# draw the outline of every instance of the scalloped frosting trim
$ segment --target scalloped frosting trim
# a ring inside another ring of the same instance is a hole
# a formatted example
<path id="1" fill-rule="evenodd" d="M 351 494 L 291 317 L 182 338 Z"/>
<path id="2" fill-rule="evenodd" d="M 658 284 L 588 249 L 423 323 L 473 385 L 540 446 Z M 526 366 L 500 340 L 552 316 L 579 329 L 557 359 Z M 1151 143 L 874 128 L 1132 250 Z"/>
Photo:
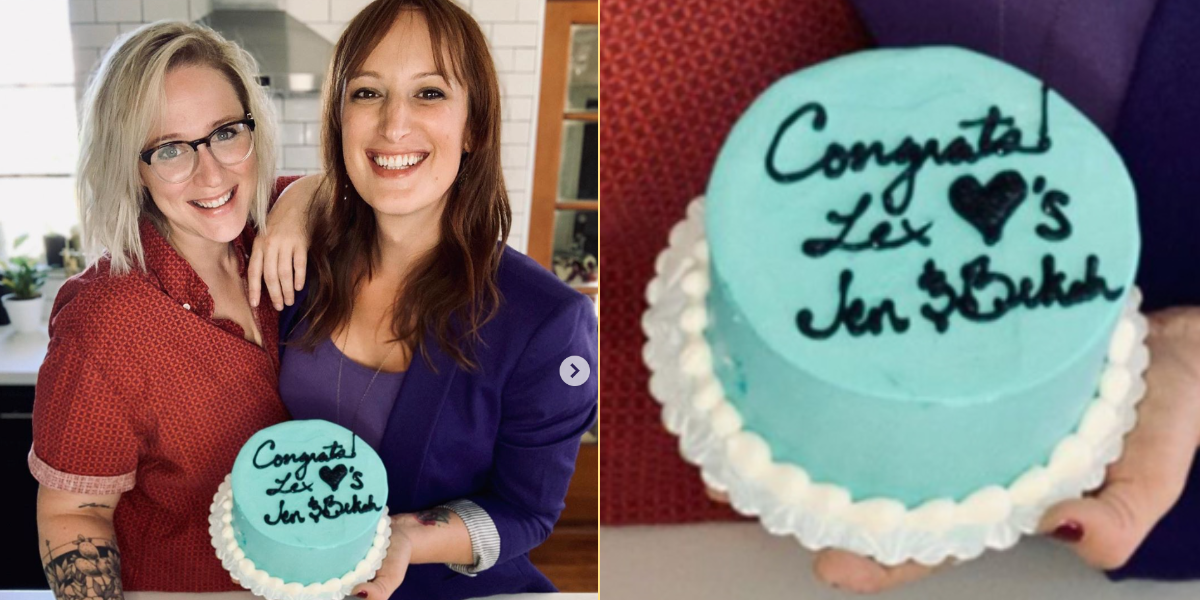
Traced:
<path id="1" fill-rule="evenodd" d="M 229 474 L 220 485 L 210 508 L 210 533 L 217 556 L 223 566 L 239 584 L 256 595 L 272 600 L 338 600 L 350 594 L 354 587 L 373 578 L 380 566 L 390 544 L 391 524 L 386 506 L 377 525 L 373 543 L 366 555 L 355 567 L 340 578 L 332 578 L 323 583 L 302 584 L 295 582 L 288 583 L 258 568 L 247 558 L 235 539 L 232 524 L 232 493 Z"/>
<path id="2" fill-rule="evenodd" d="M 1007 486 L 993 485 L 979 489 L 960 502 L 947 498 L 928 501 L 911 509 L 893 498 L 853 499 L 846 487 L 812 480 L 802 466 L 772 460 L 770 447 L 758 434 L 744 429 L 740 413 L 726 400 L 723 388 L 713 372 L 711 350 L 703 335 L 708 322 L 705 298 L 710 286 L 702 196 L 689 203 L 686 216 L 670 233 L 668 247 L 656 258 L 656 275 L 645 290 L 649 307 L 641 321 L 647 338 L 642 357 L 651 371 L 650 392 L 662 406 L 663 425 L 678 438 L 684 459 L 700 467 L 704 483 L 719 491 L 728 492 L 732 507 L 743 515 L 757 517 L 773 535 L 792 536 L 808 549 L 839 548 L 868 556 L 889 567 L 911 560 L 930 566 L 949 559 L 971 560 L 989 549 L 1008 549 L 1022 536 L 1034 533 L 1041 517 L 1050 506 L 1101 486 L 1107 466 L 1121 455 L 1124 435 L 1136 424 L 1136 405 L 1146 391 L 1143 374 L 1149 362 L 1145 319 L 1138 311 L 1140 292 L 1134 287 L 1114 331 L 1096 395 L 1075 431 L 1061 440 L 1045 464 L 1033 466 Z"/>

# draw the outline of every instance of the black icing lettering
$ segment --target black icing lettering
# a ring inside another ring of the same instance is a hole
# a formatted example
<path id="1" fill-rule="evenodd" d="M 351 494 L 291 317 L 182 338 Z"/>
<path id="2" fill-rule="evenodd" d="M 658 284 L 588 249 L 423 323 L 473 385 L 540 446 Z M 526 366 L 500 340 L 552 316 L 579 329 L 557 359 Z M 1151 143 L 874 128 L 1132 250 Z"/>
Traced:
<path id="1" fill-rule="evenodd" d="M 973 161 L 975 156 L 974 151 L 970 144 L 963 137 L 958 137 L 953 139 L 942 154 L 945 163 L 951 165 L 968 164 Z"/>
<path id="2" fill-rule="evenodd" d="M 299 511 L 285 511 L 285 500 L 280 500 L 279 505 L 279 510 L 278 515 L 272 520 L 271 514 L 264 514 L 264 520 L 267 525 L 274 526 L 280 524 L 292 524 L 297 522 L 302 523 L 306 521 Z"/>
<path id="3" fill-rule="evenodd" d="M 894 249 L 915 242 L 927 247 L 931 243 L 927 234 L 933 223 L 927 223 L 921 227 L 914 229 L 908 219 L 901 219 L 900 225 L 904 233 L 897 237 L 892 237 L 893 225 L 889 222 L 880 222 L 873 227 L 865 240 L 847 243 L 846 239 L 870 206 L 872 198 L 871 194 L 863 194 L 851 212 L 845 214 L 834 211 L 827 212 L 826 219 L 831 224 L 841 226 L 838 236 L 831 238 L 811 238 L 802 242 L 801 249 L 804 254 L 813 258 L 819 258 L 835 250 L 857 251 Z"/>
<path id="4" fill-rule="evenodd" d="M 980 156 L 1004 156 L 1012 153 L 1031 154 L 1041 154 L 1050 150 L 1053 144 L 1049 134 L 1048 100 L 1049 88 L 1044 84 L 1041 89 L 1040 117 L 1037 143 L 1032 146 L 1021 146 L 1020 142 L 1023 135 L 1020 129 L 1016 127 L 1013 117 L 1004 117 L 999 107 L 990 106 L 984 118 L 975 120 L 964 120 L 959 123 L 960 128 L 966 129 L 980 127 L 976 145 Z M 993 139 L 1000 127 L 1005 128 L 998 139 Z"/>
<path id="5" fill-rule="evenodd" d="M 336 492 L 341 481 L 348 474 L 348 467 L 344 464 L 339 464 L 334 467 L 323 466 L 318 470 L 318 475 L 332 490 Z"/>
<path id="6" fill-rule="evenodd" d="M 1041 211 L 1053 221 L 1053 225 L 1041 224 L 1036 226 L 1035 231 L 1038 236 L 1049 241 L 1062 241 L 1072 234 L 1072 226 L 1061 208 L 1069 205 L 1070 199 L 1068 195 L 1058 190 L 1051 190 L 1042 197 Z"/>
<path id="7" fill-rule="evenodd" d="M 849 299 L 849 289 L 853 279 L 853 273 L 848 269 L 844 269 L 839 276 L 839 298 L 838 307 L 831 323 L 825 327 L 817 327 L 813 325 L 814 317 L 812 310 L 806 309 L 799 310 L 796 317 L 796 325 L 802 334 L 811 338 L 821 340 L 830 338 L 844 325 L 849 334 L 856 337 L 866 334 L 877 335 L 883 333 L 885 325 L 897 332 L 902 333 L 909 328 L 909 319 L 898 315 L 893 299 L 885 299 L 877 306 L 867 309 L 865 302 L 859 298 Z"/>
<path id="8" fill-rule="evenodd" d="M 274 450 L 276 446 L 275 441 L 268 439 L 263 442 L 256 450 L 252 458 L 252 463 L 255 468 L 260 469 L 271 467 L 274 459 L 265 463 L 259 464 L 259 455 L 265 448 L 267 449 Z"/>
<path id="9" fill-rule="evenodd" d="M 383 508 L 374 502 L 373 495 L 368 495 L 365 505 L 355 493 L 349 503 L 336 500 L 333 495 L 328 495 L 319 503 L 315 497 L 310 497 L 308 506 L 311 510 L 309 516 L 316 524 L 321 518 L 330 519 L 335 519 L 345 514 L 359 514 L 379 511 Z"/>
<path id="10" fill-rule="evenodd" d="M 1027 196 L 1027 186 L 1024 178 L 1016 170 L 1006 170 L 997 174 L 984 186 L 972 175 L 963 175 L 955 179 L 948 192 L 950 203 L 956 213 L 979 231 L 987 245 L 991 246 L 1000 241 L 1004 227 L 1008 220 Z"/>
<path id="11" fill-rule="evenodd" d="M 883 206 L 888 213 L 894 215 L 903 214 L 911 203 L 915 191 L 917 175 L 931 157 L 938 152 L 938 141 L 931 139 L 926 141 L 924 145 L 919 144 L 910 137 L 904 139 L 894 152 L 884 161 L 879 162 L 881 166 L 889 164 L 898 164 L 906 166 L 884 190 L 882 194 Z M 897 189 L 903 189 L 903 194 L 898 201 L 895 194 Z M 974 155 L 970 160 L 965 162 L 974 162 Z"/>
<path id="12" fill-rule="evenodd" d="M 352 489 L 357 490 L 363 489 L 362 476 L 362 472 L 352 469 L 351 479 L 352 481 L 349 487 Z"/>
<path id="13" fill-rule="evenodd" d="M 849 164 L 849 162 L 846 149 L 839 144 L 833 143 L 828 146 L 821 162 L 823 174 L 829 179 L 835 179 L 844 174 Z"/>
<path id="14" fill-rule="evenodd" d="M 1023 134 L 1012 117 L 1005 116 L 997 106 L 990 106 L 983 118 L 958 122 L 960 129 L 980 129 L 974 144 L 964 136 L 957 136 L 945 142 L 932 138 L 919 143 L 911 136 L 905 137 L 888 153 L 880 140 L 856 141 L 848 145 L 838 142 L 829 143 L 818 161 L 798 170 L 789 171 L 777 165 L 777 154 L 783 137 L 805 116 L 812 114 L 811 131 L 823 131 L 828 122 L 828 112 L 822 104 L 814 102 L 805 103 L 781 122 L 768 148 L 765 160 L 766 173 L 777 183 L 788 184 L 799 182 L 819 172 L 829 179 L 839 179 L 846 171 L 861 172 L 871 164 L 878 166 L 898 165 L 904 167 L 883 191 L 881 197 L 885 211 L 892 216 L 902 215 L 908 210 L 914 195 L 917 176 L 925 164 L 948 165 L 974 164 L 986 158 L 1014 154 L 1043 154 L 1053 146 L 1049 133 L 1048 108 L 1048 87 L 1043 86 L 1041 92 L 1041 111 L 1037 143 L 1022 147 Z"/>
<path id="15" fill-rule="evenodd" d="M 775 156 L 782 138 L 793 125 L 808 113 L 813 113 L 812 131 L 822 131 L 827 123 L 827 114 L 825 109 L 820 103 L 808 103 L 796 110 L 783 121 L 777 131 L 768 149 L 766 160 L 766 169 L 770 177 L 774 180 L 781 183 L 789 183 L 803 180 L 817 171 L 823 169 L 822 162 L 817 163 L 797 172 L 786 173 L 779 171 L 775 164 Z"/>
<path id="16" fill-rule="evenodd" d="M 957 121 L 960 134 L 941 139 L 914 134 L 894 143 L 877 140 L 833 141 L 826 144 L 818 156 L 810 154 L 797 165 L 782 165 L 778 157 L 784 136 L 799 136 L 796 125 L 808 132 L 823 132 L 832 117 L 820 102 L 808 102 L 789 114 L 777 127 L 764 159 L 766 172 L 777 184 L 794 184 L 817 174 L 832 181 L 874 167 L 899 167 L 878 197 L 886 218 L 870 223 L 868 215 L 875 195 L 863 192 L 849 211 L 830 210 L 824 220 L 834 227 L 833 235 L 805 238 L 800 249 L 807 257 L 820 258 L 838 249 L 851 252 L 892 249 L 914 243 L 929 247 L 931 222 L 916 226 L 905 216 L 913 201 L 920 172 L 929 165 L 972 165 L 989 158 L 1043 154 L 1052 149 L 1048 109 L 1049 88 L 1042 86 L 1036 139 L 1022 130 L 1014 118 L 993 104 L 979 118 Z M 956 281 L 932 259 L 926 261 L 915 283 L 929 296 L 918 312 L 940 332 L 947 332 L 956 316 L 971 322 L 990 322 L 1003 318 L 1010 310 L 1074 306 L 1096 300 L 1115 301 L 1121 297 L 1124 288 L 1114 288 L 1099 274 L 1100 260 L 1095 254 L 1086 257 L 1084 275 L 1071 278 L 1058 268 L 1054 255 L 1043 255 L 1037 275 L 1016 276 L 993 269 L 990 257 L 983 254 L 959 267 Z M 980 233 L 988 246 L 1001 242 L 1006 224 L 1031 192 L 1040 197 L 1040 211 L 1049 219 L 1035 226 L 1035 233 L 1045 240 L 1060 241 L 1072 235 L 1072 224 L 1065 211 L 1071 199 L 1063 190 L 1048 190 L 1045 176 L 1035 176 L 1031 185 L 1022 173 L 1011 169 L 1001 171 L 984 184 L 968 173 L 955 178 L 947 193 L 953 210 Z M 850 336 L 880 335 L 889 330 L 903 334 L 911 324 L 890 297 L 871 305 L 851 292 L 855 273 L 847 268 L 839 274 L 837 309 L 828 322 L 818 325 L 813 311 L 804 307 L 794 315 L 800 334 L 818 340 L 831 338 L 844 329 Z"/>
<path id="17" fill-rule="evenodd" d="M 321 447 L 322 452 L 318 453 L 307 452 L 282 454 L 275 454 L 268 460 L 260 463 L 259 456 L 264 449 L 274 450 L 276 446 L 275 441 L 269 439 L 264 441 L 256 450 L 252 460 L 253 466 L 258 469 L 286 466 L 292 464 L 300 465 L 294 472 L 297 480 L 305 479 L 308 465 L 313 462 L 321 463 L 345 459 L 352 459 L 356 457 L 356 453 L 354 449 L 354 436 L 352 436 L 352 445 L 349 452 L 342 445 L 335 441 L 328 445 Z"/>
<path id="18" fill-rule="evenodd" d="M 271 496 L 278 494 L 282 494 L 297 493 L 307 491 L 311 491 L 313 488 L 311 483 L 291 482 L 290 487 L 285 488 L 293 476 L 293 473 L 287 473 L 284 478 L 274 480 L 278 487 L 267 490 L 266 495 Z"/>
<path id="19" fill-rule="evenodd" d="M 873 162 L 877 164 L 884 159 L 886 152 L 882 141 L 873 141 L 868 143 L 860 142 L 856 142 L 849 148 L 849 168 L 855 172 L 861 172 Z"/>
<path id="20" fill-rule="evenodd" d="M 940 307 L 928 302 L 922 305 L 920 314 L 932 323 L 938 332 L 944 332 L 949 328 L 951 318 L 955 313 L 970 321 L 979 322 L 995 321 L 1017 307 L 1030 309 L 1073 306 L 1098 299 L 1114 302 L 1123 295 L 1123 287 L 1110 288 L 1105 278 L 1099 275 L 1099 257 L 1090 254 L 1085 261 L 1085 272 L 1082 278 L 1067 282 L 1067 276 L 1058 269 L 1055 257 L 1048 254 L 1041 259 L 1040 282 L 1027 276 L 1016 281 L 1013 277 L 992 270 L 989 256 L 980 256 L 964 265 L 960 270 L 961 288 L 957 289 L 949 283 L 945 272 L 940 269 L 932 259 L 927 261 L 917 281 L 918 287 L 935 300 L 944 299 Z M 989 308 L 979 297 L 985 294 L 992 299 Z"/>
<path id="21" fill-rule="evenodd" d="M 947 282 L 946 274 L 936 267 L 936 263 L 931 259 L 925 262 L 922 272 L 918 278 L 918 288 L 926 292 L 935 300 L 942 297 L 947 297 L 947 302 L 940 309 L 930 304 L 922 304 L 920 314 L 932 323 L 938 333 L 944 333 L 949 327 L 950 314 L 954 311 L 957 294 L 953 287 Z"/>

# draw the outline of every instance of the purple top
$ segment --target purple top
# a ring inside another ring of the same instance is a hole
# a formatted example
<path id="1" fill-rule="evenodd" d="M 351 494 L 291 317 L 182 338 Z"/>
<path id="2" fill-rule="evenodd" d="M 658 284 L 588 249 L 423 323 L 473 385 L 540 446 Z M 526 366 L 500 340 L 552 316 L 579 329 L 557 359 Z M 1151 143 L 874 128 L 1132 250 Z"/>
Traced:
<path id="1" fill-rule="evenodd" d="M 1104 131 L 1112 133 L 1133 71 L 1142 37 L 1156 4 L 1155 0 L 982 0 L 968 2 L 938 0 L 854 0 L 854 4 L 880 47 L 944 44 L 970 48 L 1008 62 L 1042 79 L 1088 116 Z"/>
<path id="2" fill-rule="evenodd" d="M 311 352 L 297 351 L 286 353 L 281 362 L 279 394 L 294 419 L 322 419 L 339 424 L 354 432 L 378 452 L 387 422 L 398 397 L 405 373 L 376 372 L 375 368 L 363 365 L 345 356 L 330 339 L 326 339 Z M 304 332 L 305 324 L 301 324 L 292 339 L 298 339 Z M 338 396 L 339 363 L 341 367 L 340 402 Z"/>

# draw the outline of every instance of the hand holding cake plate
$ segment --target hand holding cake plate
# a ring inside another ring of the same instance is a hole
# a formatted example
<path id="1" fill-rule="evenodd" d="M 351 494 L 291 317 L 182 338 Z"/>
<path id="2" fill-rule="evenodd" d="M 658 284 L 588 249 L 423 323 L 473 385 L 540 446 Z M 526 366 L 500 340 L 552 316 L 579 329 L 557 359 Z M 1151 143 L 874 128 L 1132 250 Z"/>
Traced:
<path id="1" fill-rule="evenodd" d="M 1038 531 L 1064 541 L 1083 561 L 1098 569 L 1111 570 L 1125 566 L 1160 521 L 1178 502 L 1188 478 L 1195 448 L 1200 447 L 1200 372 L 1194 365 L 1200 365 L 1200 309 L 1173 309 L 1148 315 L 1147 345 L 1153 359 L 1146 373 L 1147 393 L 1138 406 L 1138 422 L 1125 439 L 1125 451 L 1109 468 L 1104 486 L 1094 493 L 1053 505 L 1044 515 Z M 837 550 L 820 552 L 813 564 L 818 579 L 840 588 L 861 593 L 879 592 L 920 579 L 938 569 L 911 562 L 889 568 L 857 555 Z"/>
<path id="2" fill-rule="evenodd" d="M 235 580 L 255 594 L 273 600 L 337 600 L 373 578 L 388 554 L 392 525 L 386 508 L 387 480 L 382 461 L 372 448 L 344 427 L 322 420 L 289 421 L 259 431 L 242 447 L 231 473 L 217 491 L 211 508 L 210 531 L 219 558 Z M 401 560 L 403 552 L 391 560 Z"/>

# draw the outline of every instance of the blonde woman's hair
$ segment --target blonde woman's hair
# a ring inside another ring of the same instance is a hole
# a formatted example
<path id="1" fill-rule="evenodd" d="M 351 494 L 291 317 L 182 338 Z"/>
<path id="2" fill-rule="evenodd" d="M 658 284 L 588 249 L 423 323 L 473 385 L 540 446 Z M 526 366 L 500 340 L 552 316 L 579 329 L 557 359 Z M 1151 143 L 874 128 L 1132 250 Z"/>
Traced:
<path id="1" fill-rule="evenodd" d="M 250 203 L 250 220 L 257 226 L 263 225 L 274 180 L 275 156 L 275 117 L 272 103 L 254 77 L 258 65 L 247 52 L 205 26 L 180 22 L 157 22 L 140 27 L 114 42 L 88 86 L 83 103 L 76 195 L 80 214 L 83 247 L 90 264 L 106 250 L 111 256 L 111 272 L 115 275 L 127 274 L 133 266 L 145 270 L 144 254 L 139 235 L 139 219 L 146 215 L 164 232 L 170 231 L 165 219 L 157 209 L 141 181 L 137 158 L 152 129 L 165 113 L 164 79 L 169 70 L 185 66 L 209 66 L 223 73 L 236 90 L 243 107 L 255 119 L 254 152 L 257 162 L 257 185 Z"/>

